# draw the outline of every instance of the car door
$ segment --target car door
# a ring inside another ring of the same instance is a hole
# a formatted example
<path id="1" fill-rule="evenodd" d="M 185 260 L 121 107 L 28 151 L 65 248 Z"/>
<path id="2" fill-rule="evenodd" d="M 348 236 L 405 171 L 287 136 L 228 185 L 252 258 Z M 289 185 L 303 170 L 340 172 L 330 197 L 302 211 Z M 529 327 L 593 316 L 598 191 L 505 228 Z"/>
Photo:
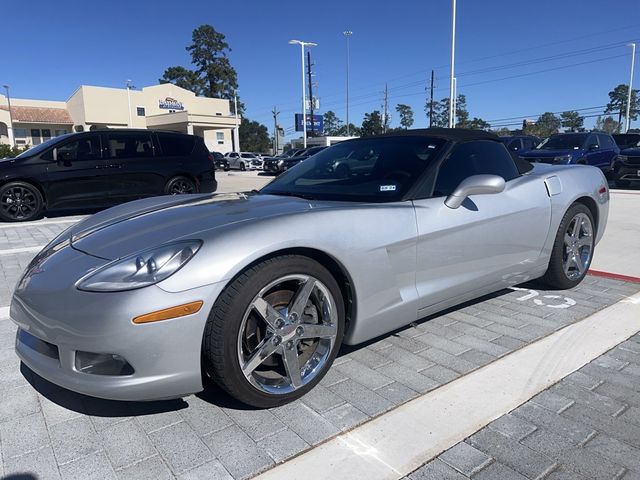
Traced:
<path id="1" fill-rule="evenodd" d="M 488 140 L 459 143 L 441 164 L 435 177 L 431 197 L 414 201 L 418 230 L 416 285 L 420 299 L 420 316 L 430 307 L 463 297 L 468 298 L 527 280 L 529 273 L 539 265 L 541 251 L 549 230 L 551 210 L 550 202 L 543 179 L 526 175 L 520 175 L 510 155 L 501 143 Z M 503 177 L 507 185 L 502 193 L 470 196 L 456 209 L 448 208 L 443 202 L 465 178 L 478 174 L 491 174 Z"/>
<path id="2" fill-rule="evenodd" d="M 231 169 L 235 169 L 239 168 L 239 154 L 235 152 L 231 152 L 228 157 L 229 165 Z"/>
<path id="3" fill-rule="evenodd" d="M 606 169 L 610 167 L 614 159 L 618 154 L 619 150 L 610 136 L 606 134 L 595 134 L 597 135 L 600 148 L 601 157 L 597 166 L 601 168 Z"/>
<path id="4" fill-rule="evenodd" d="M 73 136 L 69 140 L 59 144 L 54 148 L 43 154 L 41 158 L 49 161 L 46 176 L 47 180 L 46 195 L 49 209 L 95 208 L 109 205 L 111 192 L 113 187 L 107 165 L 107 161 L 103 158 L 102 137 L 99 132 L 91 132 Z"/>
<path id="5" fill-rule="evenodd" d="M 584 146 L 586 161 L 584 162 L 588 165 L 597 166 L 603 162 L 603 160 L 606 156 L 606 152 L 603 152 L 599 140 L 598 136 L 595 134 L 590 134 L 587 138 L 586 142 Z"/>
<path id="6" fill-rule="evenodd" d="M 113 184 L 112 197 L 113 203 L 117 203 L 162 194 L 165 186 L 166 168 L 157 158 L 151 132 L 137 132 L 113 131 L 105 133 L 107 146 L 106 150 L 107 164 L 107 171 Z"/>

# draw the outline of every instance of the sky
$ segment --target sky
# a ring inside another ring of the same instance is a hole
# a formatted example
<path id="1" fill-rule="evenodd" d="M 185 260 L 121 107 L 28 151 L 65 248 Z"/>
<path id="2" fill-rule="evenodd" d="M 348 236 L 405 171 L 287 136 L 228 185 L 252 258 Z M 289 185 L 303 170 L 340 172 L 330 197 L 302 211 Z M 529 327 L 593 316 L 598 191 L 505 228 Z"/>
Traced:
<path id="1" fill-rule="evenodd" d="M 431 69 L 435 69 L 435 100 L 448 96 L 451 28 L 451 0 L 281 1 L 251 0 L 111 1 L 29 1 L 27 10 L 21 2 L 3 2 L 0 41 L 3 53 L 0 65 L 0 84 L 10 84 L 12 97 L 66 100 L 80 84 L 119 87 L 129 78 L 138 87 L 156 84 L 167 66 L 191 66 L 187 47 L 193 28 L 206 23 L 225 35 L 231 49 L 229 57 L 238 74 L 239 93 L 246 107 L 246 117 L 273 128 L 272 107 L 280 111 L 279 123 L 290 133 L 301 102 L 300 47 L 287 44 L 291 38 L 318 43 L 312 50 L 317 95 L 321 104 L 320 114 L 331 109 L 344 121 L 346 109 L 346 41 L 342 32 L 350 29 L 350 121 L 359 125 L 365 112 L 382 109 L 385 82 L 388 87 L 392 126 L 398 125 L 397 103 L 409 104 L 414 110 L 415 128 L 426 127 L 428 120 L 424 108 Z M 458 0 L 455 68 L 459 93 L 465 94 L 470 115 L 483 118 L 495 126 L 510 124 L 512 129 L 525 118 L 533 119 L 544 112 L 582 109 L 589 127 L 608 100 L 607 93 L 617 85 L 629 81 L 632 41 L 640 42 L 640 0 L 535 0 Z M 634 86 L 640 86 L 640 75 L 636 75 Z"/>

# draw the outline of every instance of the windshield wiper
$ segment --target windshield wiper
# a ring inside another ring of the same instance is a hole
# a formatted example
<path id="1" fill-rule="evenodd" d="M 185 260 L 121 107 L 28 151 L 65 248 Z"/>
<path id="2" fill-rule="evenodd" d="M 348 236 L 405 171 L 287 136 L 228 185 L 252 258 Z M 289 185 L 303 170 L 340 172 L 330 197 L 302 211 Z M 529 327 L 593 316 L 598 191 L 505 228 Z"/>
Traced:
<path id="1" fill-rule="evenodd" d="M 266 192 L 267 194 L 274 195 L 285 196 L 301 198 L 307 200 L 313 200 L 317 199 L 313 196 L 308 194 L 295 192 L 279 191 L 275 191 L 277 192 Z"/>

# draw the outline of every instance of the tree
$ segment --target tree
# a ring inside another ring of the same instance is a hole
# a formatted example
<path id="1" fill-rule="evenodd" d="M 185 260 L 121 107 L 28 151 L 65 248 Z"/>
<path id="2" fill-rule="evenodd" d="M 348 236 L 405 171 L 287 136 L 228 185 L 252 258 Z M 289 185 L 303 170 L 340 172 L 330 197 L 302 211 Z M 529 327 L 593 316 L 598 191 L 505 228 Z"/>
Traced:
<path id="1" fill-rule="evenodd" d="M 566 111 L 561 114 L 561 123 L 562 127 L 568 128 L 572 132 L 580 131 L 583 127 L 584 122 L 584 118 L 576 111 Z"/>
<path id="2" fill-rule="evenodd" d="M 449 98 L 447 97 L 438 102 L 434 102 L 433 106 L 434 110 L 433 127 L 448 127 L 449 107 Z M 457 96 L 456 105 L 456 113 L 455 111 L 456 122 L 455 127 L 462 128 L 468 128 L 467 126 L 469 119 L 469 113 L 466 106 L 466 97 L 463 93 Z M 425 107 L 428 118 L 430 103 L 428 101 Z"/>
<path id="3" fill-rule="evenodd" d="M 620 123 L 615 120 L 612 116 L 608 116 L 603 119 L 601 116 L 598 116 L 595 123 L 594 131 L 600 131 L 611 134 L 615 133 L 620 131 Z"/>
<path id="4" fill-rule="evenodd" d="M 343 123 L 337 116 L 333 111 L 330 110 L 325 113 L 323 117 L 324 127 L 324 134 L 331 136 L 337 136 L 343 125 Z"/>
<path id="5" fill-rule="evenodd" d="M 243 151 L 264 152 L 268 150 L 271 146 L 271 141 L 267 127 L 256 121 L 252 121 L 247 119 L 243 119 L 239 127 L 239 140 Z"/>
<path id="6" fill-rule="evenodd" d="M 626 108 L 628 97 L 628 85 L 624 84 L 620 84 L 608 93 L 610 100 L 607 105 L 604 113 L 618 113 L 618 125 L 622 126 L 622 117 L 626 118 Z M 637 89 L 633 89 L 631 97 L 630 114 L 630 120 L 637 120 L 640 109 L 640 97 Z"/>
<path id="7" fill-rule="evenodd" d="M 361 129 L 353 124 L 354 123 L 349 123 L 349 136 L 360 136 L 361 134 Z M 338 136 L 347 136 L 347 129 L 346 125 L 342 124 L 336 132 L 337 137 Z"/>
<path id="8" fill-rule="evenodd" d="M 493 132 L 497 135 L 500 136 L 511 136 L 512 134 L 512 132 L 506 127 L 502 127 L 498 130 Z"/>
<path id="9" fill-rule="evenodd" d="M 233 99 L 234 93 L 238 89 L 237 74 L 231 64 L 227 55 L 231 50 L 225 39 L 225 35 L 215 30 L 213 26 L 204 24 L 194 29 L 192 33 L 192 43 L 185 48 L 191 55 L 191 62 L 195 69 L 191 70 L 181 66 L 167 68 L 159 83 L 172 83 L 192 91 L 198 95 L 215 98 Z M 238 109 L 240 114 L 244 109 L 244 105 L 239 101 Z"/>
<path id="10" fill-rule="evenodd" d="M 527 125 L 526 133 L 536 135 L 542 137 L 546 137 L 556 133 L 561 126 L 561 119 L 551 112 L 546 112 L 540 116 L 533 125 Z"/>
<path id="11" fill-rule="evenodd" d="M 490 128 L 490 124 L 482 119 L 477 117 L 473 117 L 473 119 L 467 122 L 466 126 L 464 128 L 474 129 L 481 130 L 487 130 Z"/>
<path id="12" fill-rule="evenodd" d="M 189 70 L 181 66 L 177 66 L 173 67 L 170 67 L 166 69 L 161 79 L 159 79 L 159 83 L 171 83 L 193 92 L 197 95 L 203 95 L 204 91 L 204 84 L 202 80 L 195 71 Z"/>
<path id="13" fill-rule="evenodd" d="M 384 128 L 383 127 L 382 116 L 379 110 L 375 110 L 370 113 L 365 113 L 363 122 L 360 130 L 360 134 L 364 137 L 369 136 L 379 135 L 383 133 Z"/>
<path id="14" fill-rule="evenodd" d="M 13 158 L 27 150 L 29 148 L 28 146 L 20 147 L 16 146 L 12 147 L 6 144 L 0 144 L 0 159 L 5 158 Z"/>
<path id="15" fill-rule="evenodd" d="M 413 112 L 412 108 L 408 105 L 404 104 L 397 104 L 396 109 L 400 117 L 400 125 L 405 129 L 410 128 L 414 123 Z"/>

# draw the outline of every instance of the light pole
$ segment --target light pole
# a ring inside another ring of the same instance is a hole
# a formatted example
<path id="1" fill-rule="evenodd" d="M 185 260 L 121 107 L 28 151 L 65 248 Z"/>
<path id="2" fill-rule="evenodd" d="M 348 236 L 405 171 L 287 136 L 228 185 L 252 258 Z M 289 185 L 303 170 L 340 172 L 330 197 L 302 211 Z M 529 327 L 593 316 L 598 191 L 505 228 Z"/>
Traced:
<path id="1" fill-rule="evenodd" d="M 454 86 L 453 103 L 453 117 L 452 127 L 450 128 L 455 128 L 456 121 L 457 103 L 457 79 L 455 76 L 453 79 Z"/>
<path id="2" fill-rule="evenodd" d="M 636 44 L 634 43 L 627 44 L 632 48 L 631 65 L 631 70 L 629 83 L 628 90 L 628 96 L 627 101 L 625 122 L 626 124 L 625 133 L 630 129 L 630 111 L 632 95 L 632 87 L 634 71 L 635 56 L 635 52 Z"/>
<path id="3" fill-rule="evenodd" d="M 342 33 L 346 38 L 346 51 L 347 55 L 346 60 L 347 60 L 346 65 L 346 130 L 347 136 L 350 136 L 349 115 L 349 80 L 350 58 L 350 36 L 352 36 L 353 32 L 349 30 L 347 30 Z"/>
<path id="4" fill-rule="evenodd" d="M 239 153 L 240 152 L 239 137 L 239 121 L 238 112 L 237 95 L 237 91 L 234 91 L 234 106 L 235 124 L 234 137 L 235 151 Z"/>
<path id="5" fill-rule="evenodd" d="M 306 148 L 307 146 L 306 123 L 306 108 L 305 75 L 305 69 L 304 50 L 305 46 L 317 46 L 317 44 L 312 42 L 305 42 L 298 40 L 290 40 L 289 43 L 293 45 L 297 44 L 301 46 L 301 68 L 302 76 L 301 74 L 302 82 L 302 112 L 303 134 L 303 147 Z"/>
<path id="6" fill-rule="evenodd" d="M 451 43 L 451 54 L 450 77 L 450 94 L 449 109 L 448 124 L 449 128 L 453 128 L 453 110 L 455 83 L 454 77 L 455 73 L 454 69 L 455 51 L 455 41 L 456 19 L 456 0 L 452 0 L 452 20 Z"/>
<path id="7" fill-rule="evenodd" d="M 9 90 L 9 86 L 7 85 L 3 85 L 3 86 L 5 90 L 7 99 L 9 115 L 9 122 L 10 124 L 8 128 L 8 133 L 9 141 L 12 147 L 15 147 L 15 138 L 14 136 L 13 125 L 11 107 L 10 97 Z"/>
<path id="8" fill-rule="evenodd" d="M 132 122 L 131 103 L 130 92 L 131 88 L 136 88 L 132 85 L 132 81 L 128 78 L 125 83 L 127 91 L 128 109 L 128 127 L 132 129 Z"/>

